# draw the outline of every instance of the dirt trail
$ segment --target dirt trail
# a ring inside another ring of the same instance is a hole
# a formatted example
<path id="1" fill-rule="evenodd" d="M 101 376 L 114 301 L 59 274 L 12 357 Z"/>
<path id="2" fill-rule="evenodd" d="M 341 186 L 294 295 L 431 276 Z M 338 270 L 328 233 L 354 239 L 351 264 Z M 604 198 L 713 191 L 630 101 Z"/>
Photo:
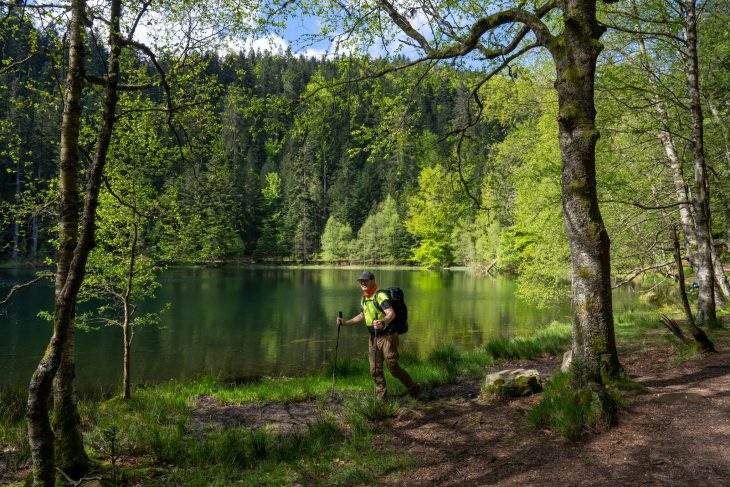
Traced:
<path id="1" fill-rule="evenodd" d="M 525 411 L 536 401 L 536 397 L 510 401 L 505 404 L 491 404 L 478 395 L 479 383 L 471 383 L 472 391 L 424 403 L 393 422 L 392 438 L 381 437 L 381 441 L 393 442 L 419 460 L 420 466 L 415 470 L 383 480 L 390 485 L 417 486 L 430 485 L 449 486 L 472 485 L 598 486 L 637 485 L 686 486 L 730 486 L 730 351 L 722 351 L 704 359 L 657 371 L 651 354 L 627 357 L 624 364 L 630 374 L 648 388 L 648 392 L 628 394 L 629 408 L 621 412 L 619 424 L 607 432 L 591 436 L 577 443 L 567 441 L 553 433 L 530 430 Z"/>

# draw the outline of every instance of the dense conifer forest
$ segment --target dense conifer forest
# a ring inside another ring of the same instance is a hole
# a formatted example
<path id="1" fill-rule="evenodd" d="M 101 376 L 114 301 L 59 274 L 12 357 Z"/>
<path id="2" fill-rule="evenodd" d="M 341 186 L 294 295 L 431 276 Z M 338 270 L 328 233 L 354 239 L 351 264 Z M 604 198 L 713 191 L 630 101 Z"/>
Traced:
<path id="1" fill-rule="evenodd" d="M 191 56 L 190 68 L 169 78 L 179 96 L 171 112 L 163 87 L 121 93 L 119 116 L 101 197 L 99 228 L 120 228 L 135 219 L 139 252 L 161 263 L 208 263 L 226 261 L 308 263 L 413 264 L 434 268 L 457 265 L 518 275 L 523 294 L 536 300 L 564 297 L 569 286 L 569 255 L 560 207 L 560 157 L 556 127 L 557 105 L 549 60 L 539 56 L 492 79 L 481 95 L 482 110 L 475 119 L 472 88 L 480 81 L 480 72 L 441 65 L 399 70 L 383 76 L 367 76 L 385 67 L 401 65 L 405 59 L 355 61 L 345 58 L 318 58 L 250 50 L 236 53 L 203 52 Z M 676 207 L 689 180 L 693 170 L 680 167 L 691 162 L 690 112 L 683 77 L 687 75 L 678 52 L 650 40 L 639 50 L 631 33 L 613 33 L 597 75 L 598 124 L 602 135 L 597 148 L 598 183 L 604 218 L 611 237 L 615 283 L 626 281 L 645 270 L 665 270 L 672 265 L 669 227 L 683 218 Z M 9 14 L 2 46 L 7 62 L 35 53 L 25 64 L 1 73 L 2 116 L 0 194 L 2 202 L 2 260 L 39 263 L 54 256 L 57 209 L 55 187 L 65 61 L 59 38 Z M 727 151 L 727 106 L 728 52 L 725 44 L 702 43 L 706 142 L 713 238 L 720 255 L 727 246 L 730 216 Z M 84 88 L 81 154 L 88 166 L 102 107 L 103 86 L 90 84 Z M 98 37 L 87 38 L 87 74 L 101 76 L 110 53 Z M 129 83 L 155 75 L 151 61 L 139 57 L 127 59 L 122 81 Z M 719 5 L 701 24 L 700 39 L 724 34 Z M 120 210 L 132 199 L 145 210 L 122 215 Z"/>

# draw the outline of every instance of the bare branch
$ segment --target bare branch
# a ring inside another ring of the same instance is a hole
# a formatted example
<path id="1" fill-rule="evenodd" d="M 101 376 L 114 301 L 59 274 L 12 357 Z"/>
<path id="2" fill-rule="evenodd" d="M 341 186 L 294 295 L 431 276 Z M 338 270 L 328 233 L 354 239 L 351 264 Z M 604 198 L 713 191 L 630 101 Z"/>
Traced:
<path id="1" fill-rule="evenodd" d="M 449 59 L 463 56 L 480 47 L 480 38 L 487 32 L 504 25 L 516 23 L 524 24 L 528 30 L 522 29 L 509 45 L 501 49 L 487 50 L 485 54 L 488 58 L 495 58 L 505 54 L 515 49 L 529 29 L 534 33 L 540 45 L 547 45 L 552 38 L 549 30 L 538 15 L 519 8 L 510 9 L 492 14 L 478 19 L 472 26 L 467 37 L 460 40 L 455 45 L 441 49 L 434 48 L 388 0 L 379 0 L 379 4 L 383 7 L 397 26 L 407 35 L 417 43 L 430 59 Z M 552 1 L 540 8 L 539 12 L 545 11 L 544 15 L 555 7 Z"/>
<path id="2" fill-rule="evenodd" d="M 26 2 L 23 6 L 24 9 L 61 9 L 67 11 L 71 8 L 70 4 L 57 3 L 37 4 L 29 4 Z M 15 2 L 10 2 L 0 1 L 0 6 L 13 8 L 19 5 Z"/>
<path id="3" fill-rule="evenodd" d="M 627 284 L 631 282 L 639 276 L 644 273 L 650 270 L 654 270 L 659 269 L 670 266 L 675 263 L 671 261 L 664 263 L 655 265 L 643 268 L 637 270 L 628 278 L 612 286 L 613 289 L 620 287 Z"/>
<path id="4" fill-rule="evenodd" d="M 32 53 L 23 59 L 13 62 L 4 67 L 0 68 L 0 75 L 1 75 L 14 69 L 19 66 L 23 65 L 37 55 L 37 53 Z"/>
<path id="5" fill-rule="evenodd" d="M 121 198 L 113 189 L 107 177 L 105 175 L 103 178 L 103 182 L 107 190 L 117 201 L 121 205 L 131 210 L 136 215 L 140 217 L 145 217 L 136 207 L 128 203 Z"/>
<path id="6" fill-rule="evenodd" d="M 156 81 L 147 83 L 135 85 L 120 85 L 117 87 L 118 91 L 123 91 L 127 92 L 132 91 L 138 91 L 150 89 L 162 86 L 161 85 L 160 81 Z M 107 86 L 107 82 L 106 78 L 101 77 L 93 75 L 86 74 L 85 76 L 86 80 L 93 84 L 105 87 Z"/>
<path id="7" fill-rule="evenodd" d="M 608 23 L 602 23 L 603 26 L 616 31 L 632 34 L 652 37 L 669 39 L 680 44 L 681 45 L 685 45 L 685 41 L 680 37 L 667 32 L 655 31 L 646 31 L 633 29 Z"/>
<path id="8" fill-rule="evenodd" d="M 476 208 L 480 210 L 481 206 L 480 201 L 474 196 L 472 194 L 469 188 L 468 182 L 466 180 L 463 174 L 462 163 L 462 150 L 461 152 L 462 143 L 465 137 L 466 133 L 464 130 L 460 135 L 457 144 L 457 167 L 461 185 L 464 190 L 469 198 L 473 201 Z"/>
<path id="9" fill-rule="evenodd" d="M 145 0 L 142 4 L 140 9 L 135 18 L 129 30 L 128 34 L 128 38 L 132 39 L 139 23 L 149 7 L 153 0 Z"/>
<path id="10" fill-rule="evenodd" d="M 21 284 L 14 285 L 3 300 L 0 302 L 0 306 L 4 305 L 9 302 L 13 295 L 13 294 L 22 289 L 29 287 L 38 282 L 54 275 L 51 273 L 41 273 L 34 279 L 25 283 Z"/>
<path id="11" fill-rule="evenodd" d="M 88 481 L 95 480 L 102 480 L 102 477 L 84 477 L 76 481 L 69 477 L 64 471 L 57 467 L 56 466 L 56 470 L 62 474 L 70 485 L 74 487 L 77 487 L 84 483 Z"/>
<path id="12" fill-rule="evenodd" d="M 600 200 L 599 204 L 612 203 L 633 206 L 639 208 L 643 210 L 660 210 L 672 208 L 688 204 L 686 202 L 681 202 L 671 203 L 666 205 L 654 206 L 650 206 L 644 205 L 640 203 L 627 201 L 617 200 Z"/>

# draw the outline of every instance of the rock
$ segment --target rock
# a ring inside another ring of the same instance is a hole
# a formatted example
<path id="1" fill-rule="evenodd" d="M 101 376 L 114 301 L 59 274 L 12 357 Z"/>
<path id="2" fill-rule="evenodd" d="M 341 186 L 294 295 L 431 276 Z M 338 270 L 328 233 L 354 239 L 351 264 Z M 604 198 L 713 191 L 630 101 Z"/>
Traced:
<path id="1" fill-rule="evenodd" d="M 484 391 L 489 394 L 501 397 L 514 397 L 523 396 L 542 391 L 542 387 L 539 372 L 533 369 L 528 370 L 524 369 L 513 369 L 498 372 L 486 375 Z"/>
<path id="2" fill-rule="evenodd" d="M 572 362 L 572 349 L 567 351 L 563 354 L 562 363 L 560 369 L 560 371 L 564 373 L 568 371 Z"/>

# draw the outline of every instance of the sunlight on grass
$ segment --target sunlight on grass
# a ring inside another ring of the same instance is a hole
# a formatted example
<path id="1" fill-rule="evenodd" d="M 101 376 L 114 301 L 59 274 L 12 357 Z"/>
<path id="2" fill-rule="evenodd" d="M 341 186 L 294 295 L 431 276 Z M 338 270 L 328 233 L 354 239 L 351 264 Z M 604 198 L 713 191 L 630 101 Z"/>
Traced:
<path id="1" fill-rule="evenodd" d="M 500 337 L 492 339 L 483 347 L 494 359 L 532 359 L 547 355 L 558 356 L 570 348 L 571 340 L 571 330 L 570 325 L 554 322 L 546 327 L 539 330 L 536 334 L 526 337 L 504 338 Z"/>

